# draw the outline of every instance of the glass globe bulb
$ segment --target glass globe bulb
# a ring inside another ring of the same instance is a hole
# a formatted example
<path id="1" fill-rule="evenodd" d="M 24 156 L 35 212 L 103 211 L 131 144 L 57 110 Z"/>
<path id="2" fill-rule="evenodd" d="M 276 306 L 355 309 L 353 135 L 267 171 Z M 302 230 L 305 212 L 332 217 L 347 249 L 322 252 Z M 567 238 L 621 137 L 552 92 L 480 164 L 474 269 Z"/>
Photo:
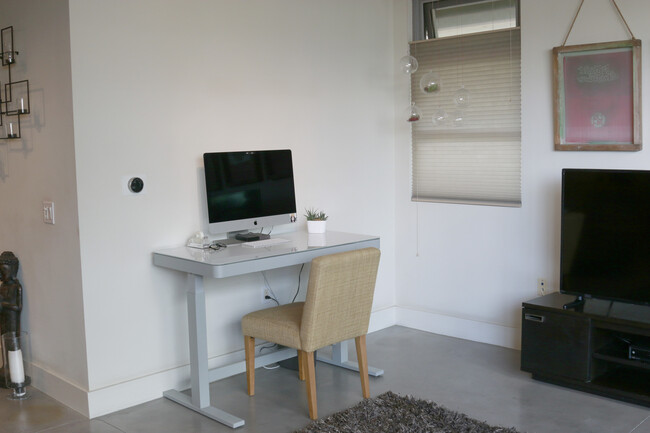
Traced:
<path id="1" fill-rule="evenodd" d="M 448 115 L 446 111 L 442 108 L 438 108 L 434 113 L 432 117 L 432 123 L 436 126 L 443 126 L 447 123 L 448 117 Z"/>
<path id="2" fill-rule="evenodd" d="M 422 116 L 421 111 L 415 104 L 416 103 L 411 103 L 411 104 L 407 109 L 405 113 L 406 120 L 409 122 L 415 122 L 419 121 Z"/>
<path id="3" fill-rule="evenodd" d="M 464 108 L 465 107 L 469 106 L 470 102 L 470 92 L 463 86 L 460 87 L 455 93 L 454 97 L 454 101 L 456 105 L 456 106 Z"/>
<path id="4" fill-rule="evenodd" d="M 400 66 L 403 73 L 407 74 L 411 74 L 418 70 L 418 62 L 416 58 L 412 56 L 408 55 L 403 57 L 400 60 Z"/>
<path id="5" fill-rule="evenodd" d="M 456 111 L 451 114 L 451 120 L 453 124 L 454 127 L 459 127 L 463 126 L 465 119 L 464 112 L 460 110 Z"/>
<path id="6" fill-rule="evenodd" d="M 434 93 L 439 91 L 441 87 L 441 82 L 439 76 L 431 71 L 422 76 L 420 83 L 420 88 L 425 94 L 429 94 Z"/>

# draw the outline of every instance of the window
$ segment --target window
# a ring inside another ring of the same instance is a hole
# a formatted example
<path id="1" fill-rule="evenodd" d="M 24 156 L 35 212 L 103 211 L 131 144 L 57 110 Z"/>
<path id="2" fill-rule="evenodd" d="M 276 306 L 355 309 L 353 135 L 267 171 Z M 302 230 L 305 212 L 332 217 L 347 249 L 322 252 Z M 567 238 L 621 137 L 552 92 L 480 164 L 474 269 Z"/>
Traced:
<path id="1" fill-rule="evenodd" d="M 510 28 L 519 27 L 519 0 L 413 0 L 413 40 L 422 40 Z"/>
<path id="2" fill-rule="evenodd" d="M 419 121 L 412 123 L 412 200 L 421 201 L 508 206 L 521 206 L 521 107 L 520 30 L 516 28 L 450 37 L 444 37 L 411 43 L 410 53 L 418 60 L 419 69 L 411 75 L 411 100 L 420 108 L 422 115 Z M 439 76 L 440 89 L 433 93 L 424 93 L 420 88 L 420 78 L 432 71 Z M 465 106 L 456 99 L 464 93 L 469 102 Z"/>

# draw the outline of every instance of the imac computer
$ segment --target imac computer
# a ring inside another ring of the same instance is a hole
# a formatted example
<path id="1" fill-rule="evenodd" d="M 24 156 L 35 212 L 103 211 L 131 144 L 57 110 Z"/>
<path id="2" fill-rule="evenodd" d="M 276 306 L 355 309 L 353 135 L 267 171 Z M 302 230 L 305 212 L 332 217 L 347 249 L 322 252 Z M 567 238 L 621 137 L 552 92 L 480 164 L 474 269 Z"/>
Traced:
<path id="1" fill-rule="evenodd" d="M 261 233 L 263 227 L 292 223 L 296 221 L 296 206 L 291 149 L 279 150 L 247 151 L 207 153 L 203 155 L 205 171 L 206 192 L 209 227 L 209 232 L 213 234 L 227 234 L 229 238 L 234 237 L 240 240 L 247 241 L 269 238 Z"/>

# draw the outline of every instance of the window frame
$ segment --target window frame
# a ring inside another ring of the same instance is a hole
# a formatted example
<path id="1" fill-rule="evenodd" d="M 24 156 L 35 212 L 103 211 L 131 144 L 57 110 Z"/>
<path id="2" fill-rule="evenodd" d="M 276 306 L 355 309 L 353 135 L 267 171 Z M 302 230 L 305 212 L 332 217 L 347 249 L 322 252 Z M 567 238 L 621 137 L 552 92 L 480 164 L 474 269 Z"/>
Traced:
<path id="1" fill-rule="evenodd" d="M 460 7 L 480 3 L 486 3 L 494 0 L 412 0 L 412 41 L 419 41 L 438 38 L 435 22 L 431 24 L 434 30 L 434 38 L 425 38 L 425 15 L 424 11 L 425 5 L 432 7 L 435 13 L 435 9 L 440 9 L 454 7 Z M 516 25 L 511 28 L 520 28 L 521 23 L 520 18 L 520 0 L 515 0 Z M 435 8 L 434 3 L 437 5 Z"/>

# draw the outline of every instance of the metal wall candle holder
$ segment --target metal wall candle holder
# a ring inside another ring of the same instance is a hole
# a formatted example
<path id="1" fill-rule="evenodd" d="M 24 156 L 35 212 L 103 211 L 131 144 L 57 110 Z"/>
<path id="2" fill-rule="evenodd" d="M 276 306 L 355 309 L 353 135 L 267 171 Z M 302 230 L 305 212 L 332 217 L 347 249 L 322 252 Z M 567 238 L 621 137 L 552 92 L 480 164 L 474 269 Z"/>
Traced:
<path id="1" fill-rule="evenodd" d="M 13 26 L 1 29 L 0 37 L 2 48 L 2 66 L 6 66 L 15 63 L 15 55 L 19 54 L 14 50 L 13 35 Z"/>
<path id="2" fill-rule="evenodd" d="M 29 80 L 12 81 L 11 72 L 11 66 L 16 63 L 16 58 L 19 53 L 14 47 L 13 25 L 0 30 L 0 45 L 2 49 L 0 56 L 2 66 L 7 68 L 8 80 L 0 90 L 0 133 L 0 139 L 17 139 L 21 138 L 21 124 L 20 117 L 24 115 L 30 114 Z"/>

